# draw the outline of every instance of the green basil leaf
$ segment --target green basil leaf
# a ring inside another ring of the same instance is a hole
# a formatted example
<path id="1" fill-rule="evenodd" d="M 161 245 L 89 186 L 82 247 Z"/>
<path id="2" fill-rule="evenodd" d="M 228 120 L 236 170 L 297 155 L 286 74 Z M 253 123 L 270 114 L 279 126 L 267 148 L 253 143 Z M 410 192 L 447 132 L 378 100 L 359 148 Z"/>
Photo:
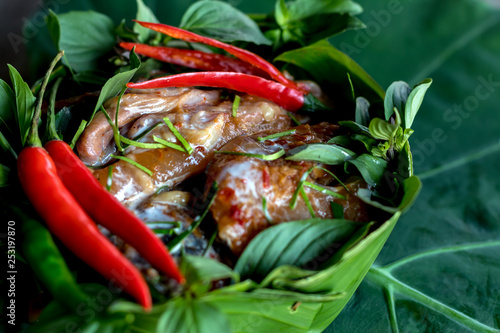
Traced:
<path id="1" fill-rule="evenodd" d="M 188 284 L 192 284 L 196 282 L 202 282 L 209 283 L 216 280 L 231 278 L 237 282 L 239 281 L 239 277 L 237 273 L 232 270 L 227 266 L 215 260 L 205 257 L 187 255 L 182 256 L 182 263 L 181 268 Z"/>
<path id="2" fill-rule="evenodd" d="M 275 18 L 278 25 L 282 26 L 282 27 L 286 25 L 288 21 L 290 16 L 288 10 L 285 0 L 277 0 L 275 4 Z"/>
<path id="3" fill-rule="evenodd" d="M 10 77 L 14 88 L 13 90 L 15 95 L 16 105 L 16 112 L 14 112 L 14 117 L 19 127 L 19 131 L 21 139 L 22 144 L 24 147 L 29 130 L 34 111 L 34 104 L 36 100 L 31 91 L 28 85 L 22 78 L 18 71 L 12 66 L 8 64 Z"/>
<path id="4" fill-rule="evenodd" d="M 389 141 L 393 139 L 397 132 L 399 126 L 395 124 L 392 124 L 382 119 L 378 118 L 371 119 L 369 126 L 369 130 L 372 136 L 377 139 Z"/>
<path id="5" fill-rule="evenodd" d="M 370 105 L 369 101 L 362 97 L 357 97 L 356 100 L 355 121 L 357 123 L 364 126 L 368 126 L 370 122 L 370 116 L 369 111 Z"/>
<path id="6" fill-rule="evenodd" d="M 347 79 L 347 73 L 349 73 L 356 92 L 371 101 L 383 100 L 385 93 L 375 80 L 364 71 L 361 67 L 345 54 L 338 50 L 326 41 L 320 41 L 315 44 L 283 53 L 274 60 L 287 62 L 304 69 L 312 75 L 315 81 L 321 85 L 329 85 L 339 87 L 344 87 L 343 95 L 347 96 L 351 95 L 351 90 Z"/>
<path id="7" fill-rule="evenodd" d="M 358 4 L 350 0 L 318 0 L 314 1 L 306 0 L 295 0 L 288 3 L 288 8 L 289 18 L 287 22 L 294 21 L 300 21 L 306 18 L 320 14 L 343 13 L 347 13 L 355 15 L 362 13 L 362 7 Z"/>
<path id="8" fill-rule="evenodd" d="M 152 10 L 141 0 L 136 0 L 137 8 L 136 20 L 155 23 L 159 22 Z M 143 27 L 136 22 L 133 27 L 134 32 L 138 33 L 138 38 L 139 42 L 145 43 L 151 38 L 157 35 L 158 33 L 150 29 Z"/>
<path id="9" fill-rule="evenodd" d="M 376 186 L 381 184 L 382 180 L 387 169 L 387 162 L 383 159 L 373 156 L 369 154 L 363 154 L 353 159 L 346 161 L 354 166 L 358 169 L 366 183 L 372 186 Z"/>
<path id="10" fill-rule="evenodd" d="M 422 183 L 419 178 L 415 176 L 411 176 L 403 181 L 402 186 L 404 193 L 402 200 L 397 209 L 403 213 L 403 214 L 409 210 L 414 203 L 420 192 L 422 188 Z"/>
<path id="11" fill-rule="evenodd" d="M 108 16 L 92 11 L 74 11 L 58 15 L 52 12 L 49 14 L 47 22 L 51 36 L 57 48 L 65 51 L 65 64 L 77 72 L 96 69 L 98 59 L 113 48 L 115 43 L 114 28 L 114 23 Z"/>
<path id="12" fill-rule="evenodd" d="M 101 107 L 103 103 L 107 101 L 107 100 L 116 96 L 120 93 L 122 89 L 132 78 L 135 74 L 138 69 L 141 65 L 141 63 L 135 52 L 131 52 L 130 56 L 131 60 L 131 65 L 136 66 L 127 71 L 119 73 L 110 78 L 104 85 L 102 89 L 90 120 L 92 120 L 95 114 Z"/>
<path id="13" fill-rule="evenodd" d="M 339 125 L 341 125 L 341 126 L 349 129 L 357 133 L 363 134 L 368 136 L 371 137 L 373 137 L 372 136 L 368 127 L 349 120 L 350 121 L 339 121 Z"/>
<path id="14" fill-rule="evenodd" d="M 190 6 L 182 18 L 180 26 L 184 29 L 189 30 L 198 34 L 218 39 L 225 42 L 244 41 L 262 45 L 270 45 L 271 41 L 264 36 L 255 22 L 242 12 L 227 3 L 219 1 L 206 0 L 197 2 Z"/>
<path id="15" fill-rule="evenodd" d="M 285 265 L 303 266 L 315 260 L 320 260 L 319 255 L 324 254 L 326 252 L 330 254 L 334 252 L 334 247 L 335 243 L 341 243 L 349 238 L 349 237 L 360 225 L 347 220 L 311 219 L 307 220 L 283 223 L 271 227 L 258 234 L 249 244 L 236 264 L 235 269 L 243 278 L 251 278 L 256 281 L 263 279 L 267 275 L 274 269 L 280 266 Z"/>
<path id="16" fill-rule="evenodd" d="M 385 118 L 387 121 L 391 117 L 394 112 L 394 107 L 398 110 L 400 114 L 404 112 L 406 103 L 409 96 L 411 92 L 410 86 L 406 83 L 401 81 L 397 81 L 392 83 L 387 90 L 386 95 L 384 101 Z"/>
<path id="17" fill-rule="evenodd" d="M 231 333 L 232 329 L 224 314 L 216 307 L 207 302 L 203 302 L 196 300 L 177 298 L 167 303 L 164 312 L 158 321 L 156 332 L 161 333 L 208 333 L 212 332 Z"/>
<path id="18" fill-rule="evenodd" d="M 297 147 L 288 151 L 286 159 L 288 160 L 297 161 L 307 160 L 308 161 L 314 161 L 327 164 L 334 165 L 340 164 L 346 161 L 355 157 L 356 155 L 355 153 L 343 147 L 332 144 L 321 144 L 310 144 Z"/>
<path id="19" fill-rule="evenodd" d="M 415 86 L 409 96 L 407 101 L 404 113 L 404 123 L 403 128 L 406 129 L 410 128 L 419 109 L 423 101 L 425 94 L 432 83 L 432 79 L 426 79 L 420 83 Z"/>

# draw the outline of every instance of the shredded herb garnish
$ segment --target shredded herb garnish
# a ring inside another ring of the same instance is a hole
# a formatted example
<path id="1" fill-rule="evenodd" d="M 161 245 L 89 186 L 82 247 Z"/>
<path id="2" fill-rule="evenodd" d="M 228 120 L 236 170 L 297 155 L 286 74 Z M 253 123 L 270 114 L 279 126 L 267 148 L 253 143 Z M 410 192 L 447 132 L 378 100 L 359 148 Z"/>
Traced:
<path id="1" fill-rule="evenodd" d="M 146 130 L 144 131 L 140 134 L 135 137 L 132 138 L 132 140 L 137 141 L 139 140 L 149 133 L 161 124 L 162 123 L 157 123 Z"/>
<path id="2" fill-rule="evenodd" d="M 105 116 L 113 131 L 114 138 L 117 149 L 121 152 L 125 151 L 124 150 L 122 146 L 121 147 L 120 135 L 118 127 L 114 124 L 111 118 L 107 112 L 101 104 L 101 108 L 100 106 L 102 112 Z"/>
<path id="3" fill-rule="evenodd" d="M 334 197 L 345 200 L 346 199 L 345 196 L 342 195 L 336 192 L 334 192 L 325 188 L 307 181 L 305 181 L 304 180 L 303 185 L 309 187 L 318 191 L 322 193 L 327 194 Z"/>
<path id="4" fill-rule="evenodd" d="M 173 225 L 173 228 L 177 228 L 181 226 L 182 222 L 178 221 L 148 221 L 150 222 L 145 222 L 146 224 L 151 226 L 160 225 L 168 225 L 172 227 Z"/>
<path id="5" fill-rule="evenodd" d="M 193 149 L 190 144 L 186 141 L 175 127 L 169 119 L 170 118 L 167 117 L 163 118 L 164 121 L 175 136 L 181 143 L 185 149 L 186 152 L 190 155 L 192 154 L 193 150 Z"/>
<path id="6" fill-rule="evenodd" d="M 282 149 L 277 152 L 269 155 L 261 154 L 254 154 L 241 152 L 225 151 L 215 151 L 215 153 L 219 153 L 226 154 L 243 156 L 250 157 L 258 158 L 263 160 L 270 161 L 276 160 L 285 154 L 285 151 Z"/>
<path id="7" fill-rule="evenodd" d="M 70 147 L 73 149 L 76 143 L 76 142 L 79 138 L 85 129 L 86 125 L 87 125 L 87 121 L 86 120 L 82 120 L 77 131 L 76 132 L 72 140 L 71 139 Z"/>
<path id="8" fill-rule="evenodd" d="M 127 88 L 126 86 L 123 86 L 121 91 L 118 97 L 117 102 L 116 110 L 115 115 L 115 127 L 118 128 L 119 128 L 118 123 L 119 112 L 120 104 L 122 98 Z"/>
<path id="9" fill-rule="evenodd" d="M 286 131 L 278 133 L 277 133 L 264 137 L 259 137 L 258 136 L 257 141 L 261 142 L 263 141 L 270 140 L 278 138 L 289 135 L 295 134 L 296 130 L 294 129 Z"/>
<path id="10" fill-rule="evenodd" d="M 312 167 L 306 171 L 301 177 L 297 185 L 297 187 L 292 196 L 291 202 L 290 203 L 290 207 L 292 210 L 295 209 L 297 203 L 298 195 L 302 189 L 303 188 L 303 184 L 307 178 L 310 173 L 315 167 Z"/>
<path id="11" fill-rule="evenodd" d="M 167 147 L 172 148 L 178 150 L 182 152 L 186 152 L 186 150 L 182 147 L 181 146 L 170 142 L 155 136 L 153 136 L 153 140 Z"/>
<path id="12" fill-rule="evenodd" d="M 150 176 L 152 176 L 153 172 L 147 168 L 133 160 L 123 156 L 109 155 L 113 158 L 119 159 L 129 163 L 135 166 L 146 173 Z"/>
<path id="13" fill-rule="evenodd" d="M 106 190 L 109 191 L 110 191 L 112 184 L 112 178 L 114 166 L 115 165 L 111 165 L 108 170 L 108 172 L 106 184 Z"/>
<path id="14" fill-rule="evenodd" d="M 273 223 L 267 208 L 267 200 L 263 195 L 262 200 L 263 212 L 266 219 L 269 224 L 273 224 Z"/>
<path id="15" fill-rule="evenodd" d="M 301 190 L 300 188 L 300 193 L 302 197 L 305 202 L 308 209 L 311 215 L 311 217 L 315 218 L 316 217 L 312 206 L 307 196 L 302 186 Z"/>
<path id="16" fill-rule="evenodd" d="M 212 234 L 210 238 L 204 251 L 202 256 L 205 256 L 208 252 L 210 248 L 213 244 L 218 233 L 218 229 L 216 226 L 216 228 Z"/>
<path id="17" fill-rule="evenodd" d="M 139 148 L 152 149 L 162 148 L 166 148 L 167 146 L 160 143 L 146 143 L 140 142 L 133 140 L 127 138 L 121 135 L 120 134 L 120 139 L 123 143 L 134 146 Z"/>
<path id="18" fill-rule="evenodd" d="M 302 125 L 301 124 L 295 117 L 291 112 L 287 112 L 288 115 L 293 122 L 298 126 Z"/>
<path id="19" fill-rule="evenodd" d="M 237 111 L 239 107 L 240 102 L 240 98 L 241 99 L 239 95 L 235 95 L 234 101 L 232 107 L 232 116 L 235 117 L 237 116 Z"/>
<path id="20" fill-rule="evenodd" d="M 209 202 L 201 216 L 198 216 L 189 227 L 189 228 L 179 235 L 170 241 L 167 245 L 168 249 L 171 250 L 177 246 L 180 243 L 196 229 L 201 223 L 210 210 L 210 208 L 214 201 L 217 193 L 217 184 L 215 181 L 210 192 L 214 194 L 213 195 L 209 201 Z"/>

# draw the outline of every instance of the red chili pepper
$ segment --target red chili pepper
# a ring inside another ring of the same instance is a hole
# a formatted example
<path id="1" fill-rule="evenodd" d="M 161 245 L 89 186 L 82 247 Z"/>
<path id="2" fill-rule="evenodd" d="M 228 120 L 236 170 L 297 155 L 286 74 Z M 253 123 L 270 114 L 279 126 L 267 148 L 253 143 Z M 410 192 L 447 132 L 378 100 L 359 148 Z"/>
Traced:
<path id="1" fill-rule="evenodd" d="M 138 21 L 135 21 L 144 27 L 145 27 L 150 29 L 184 41 L 201 43 L 222 49 L 245 62 L 246 62 L 260 69 L 269 74 L 270 77 L 288 87 L 297 89 L 297 84 L 293 81 L 288 79 L 273 65 L 261 57 L 251 52 L 207 37 L 201 36 L 189 31 L 175 27 L 163 24 Z"/>
<path id="2" fill-rule="evenodd" d="M 259 77 L 246 74 L 229 72 L 194 72 L 168 76 L 137 83 L 128 83 L 126 87 L 137 89 L 145 89 L 171 87 L 179 87 L 202 86 L 222 88 L 230 89 L 265 98 L 274 102 L 289 111 L 296 111 L 300 109 L 304 106 L 305 98 L 304 93 L 298 89 L 289 87 L 282 84 Z"/>
<path id="3" fill-rule="evenodd" d="M 131 245 L 153 266 L 180 283 L 184 283 L 184 278 L 165 246 L 157 236 L 137 217 L 126 208 L 100 184 L 79 158 L 74 153 L 68 144 L 59 140 L 52 140 L 46 144 L 45 148 L 49 153 L 55 164 L 59 176 L 64 184 L 87 213 L 98 223 L 102 225 Z"/>
<path id="4" fill-rule="evenodd" d="M 218 71 L 236 72 L 266 77 L 270 77 L 267 73 L 258 68 L 240 60 L 216 53 L 208 53 L 196 50 L 180 49 L 168 47 L 162 47 L 152 46 L 144 44 L 122 42 L 118 45 L 127 50 L 132 50 L 135 46 L 135 52 L 139 54 L 153 58 L 161 61 L 199 70 Z"/>
<path id="5" fill-rule="evenodd" d="M 55 165 L 47 152 L 40 145 L 23 148 L 17 160 L 18 175 L 23 189 L 32 205 L 45 222 L 52 233 L 72 252 L 107 279 L 119 286 L 132 296 L 146 309 L 150 309 L 152 305 L 151 295 L 148 286 L 139 272 L 100 232 L 94 223 L 63 184 L 57 173 Z"/>

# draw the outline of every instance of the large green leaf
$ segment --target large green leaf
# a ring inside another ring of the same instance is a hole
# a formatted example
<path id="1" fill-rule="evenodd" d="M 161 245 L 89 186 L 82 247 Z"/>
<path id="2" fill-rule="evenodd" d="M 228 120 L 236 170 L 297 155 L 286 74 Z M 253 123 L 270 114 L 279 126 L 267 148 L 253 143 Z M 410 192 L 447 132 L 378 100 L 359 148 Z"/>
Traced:
<path id="1" fill-rule="evenodd" d="M 422 191 L 414 206 L 399 222 L 377 260 L 350 302 L 326 332 L 500 332 L 500 290 L 497 285 L 500 280 L 500 198 L 499 183 L 500 147 L 498 134 L 500 95 L 500 68 L 497 63 L 500 52 L 500 12 L 483 1 L 451 0 L 402 1 L 397 14 L 390 15 L 390 22 L 383 26 L 379 14 L 390 12 L 387 2 L 382 0 L 359 1 L 365 8 L 366 16 L 361 18 L 375 31 L 378 24 L 379 33 L 367 39 L 364 47 L 360 47 L 360 32 L 350 33 L 332 42 L 342 50 L 342 43 L 357 47 L 359 51 L 350 54 L 385 87 L 393 80 L 404 80 L 413 85 L 427 77 L 432 77 L 435 83 L 429 90 L 413 125 L 416 133 L 410 138 L 415 166 L 415 172 L 423 181 Z M 406 51 L 394 51 L 395 42 Z"/>

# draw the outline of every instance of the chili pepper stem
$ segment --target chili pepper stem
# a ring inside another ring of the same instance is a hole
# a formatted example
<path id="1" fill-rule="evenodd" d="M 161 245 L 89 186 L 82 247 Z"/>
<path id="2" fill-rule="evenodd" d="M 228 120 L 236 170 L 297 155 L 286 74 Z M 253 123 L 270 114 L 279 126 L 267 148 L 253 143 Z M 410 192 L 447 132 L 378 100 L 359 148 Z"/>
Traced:
<path id="1" fill-rule="evenodd" d="M 64 55 L 64 51 L 61 50 L 52 61 L 46 74 L 40 90 L 36 107 L 34 112 L 30 129 L 27 139 L 27 144 L 30 146 L 42 147 L 41 141 L 39 137 L 38 128 L 38 124 L 40 120 L 41 114 L 41 108 L 42 106 L 44 93 L 52 72 L 54 68 L 57 63 L 62 57 Z"/>
<path id="2" fill-rule="evenodd" d="M 62 77 L 58 78 L 56 82 L 55 82 L 51 91 L 49 106 L 49 112 L 48 116 L 49 120 L 49 140 L 60 140 L 59 136 L 56 129 L 55 110 L 55 102 L 57 93 L 59 86 L 63 79 Z"/>

